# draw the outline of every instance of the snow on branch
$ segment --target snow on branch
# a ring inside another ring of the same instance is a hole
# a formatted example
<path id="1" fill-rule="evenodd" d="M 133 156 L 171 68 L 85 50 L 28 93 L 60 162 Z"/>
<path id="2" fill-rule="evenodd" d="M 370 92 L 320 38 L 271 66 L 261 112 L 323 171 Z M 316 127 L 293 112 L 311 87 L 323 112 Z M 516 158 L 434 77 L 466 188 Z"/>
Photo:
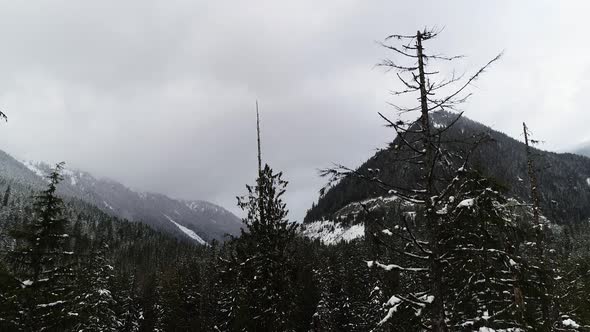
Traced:
<path id="1" fill-rule="evenodd" d="M 386 265 L 381 263 L 377 261 L 366 261 L 368 267 L 370 268 L 377 267 L 382 269 L 386 271 L 390 271 L 395 270 L 399 271 L 420 272 L 425 272 L 429 270 L 426 268 L 408 267 L 404 267 L 394 264 L 390 264 Z"/>

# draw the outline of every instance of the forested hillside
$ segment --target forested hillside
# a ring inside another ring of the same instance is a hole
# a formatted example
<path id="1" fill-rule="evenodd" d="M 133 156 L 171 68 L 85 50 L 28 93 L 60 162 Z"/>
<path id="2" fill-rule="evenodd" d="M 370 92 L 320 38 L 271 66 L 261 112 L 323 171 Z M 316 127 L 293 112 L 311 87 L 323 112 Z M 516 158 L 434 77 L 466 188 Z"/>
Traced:
<path id="1" fill-rule="evenodd" d="M 527 126 L 522 123 L 524 143 L 465 118 L 458 109 L 469 97 L 468 87 L 502 57 L 498 54 L 469 76 L 437 79 L 439 72 L 431 67 L 436 61 L 453 61 L 459 57 L 438 55 L 422 45 L 437 37 L 440 31 L 425 29 L 414 34 L 388 36 L 382 44 L 398 58 L 379 64 L 396 73 L 401 89 L 392 95 L 412 94 L 417 105 L 392 105 L 398 115 L 378 114 L 396 136 L 393 142 L 357 169 L 339 165 L 323 170 L 328 188 L 309 211 L 304 224 L 290 222 L 284 196 L 288 189 L 288 176 L 264 163 L 258 103 L 256 109 L 258 170 L 256 178 L 237 197 L 237 205 L 245 212 L 239 231 L 218 241 L 222 227 L 205 242 L 182 216 L 185 209 L 202 213 L 211 220 L 218 212 L 215 206 L 135 193 L 116 183 L 98 181 L 87 174 L 66 169 L 62 162 L 52 167 L 20 163 L 0 152 L 0 331 L 233 331 L 274 332 L 374 331 L 451 332 L 590 331 L 590 158 L 538 150 Z M 175 231 L 176 235 L 152 219 L 154 215 Z"/>
<path id="2" fill-rule="evenodd" d="M 539 167 L 543 169 L 538 178 L 542 209 L 548 218 L 557 224 L 575 224 L 587 221 L 590 217 L 590 158 L 569 153 L 556 153 L 535 149 L 535 157 L 538 161 Z M 491 139 L 479 145 L 473 152 L 468 163 L 470 167 L 493 179 L 506 190 L 507 195 L 525 201 L 530 201 L 529 186 L 529 178 L 527 174 L 526 155 L 524 143 L 462 116 L 445 134 L 445 140 L 460 141 L 464 138 L 485 132 Z M 337 211 L 351 203 L 381 196 L 389 196 L 386 190 L 376 183 L 349 176 L 329 189 L 308 212 L 304 220 L 308 222 L 325 219 L 332 220 Z M 383 180 L 394 185 L 404 187 L 416 182 L 418 177 L 413 168 L 403 165 L 399 167 L 391 167 L 392 160 L 395 160 L 398 152 L 395 148 L 402 145 L 399 136 L 386 148 L 378 152 L 357 170 L 362 173 L 369 174 L 373 171 L 378 171 Z M 434 126 L 446 126 L 456 117 L 452 114 L 441 112 L 431 114 L 431 120 Z"/>
<path id="3" fill-rule="evenodd" d="M 153 228 L 173 234 L 181 238 L 188 238 L 203 244 L 212 240 L 223 241 L 227 235 L 238 235 L 242 224 L 238 217 L 222 207 L 205 201 L 173 199 L 162 194 L 138 192 L 130 189 L 117 181 L 101 178 L 97 178 L 87 172 L 65 168 L 62 172 L 64 179 L 59 184 L 57 189 L 59 194 L 68 197 L 76 198 L 97 207 L 105 213 L 115 217 L 122 218 L 147 224 Z M 2 172 L 2 177 L 7 181 L 27 185 L 32 189 L 39 190 L 47 183 L 43 179 L 44 175 L 51 171 L 51 166 L 43 162 L 19 161 L 0 150 L 0 168 Z"/>

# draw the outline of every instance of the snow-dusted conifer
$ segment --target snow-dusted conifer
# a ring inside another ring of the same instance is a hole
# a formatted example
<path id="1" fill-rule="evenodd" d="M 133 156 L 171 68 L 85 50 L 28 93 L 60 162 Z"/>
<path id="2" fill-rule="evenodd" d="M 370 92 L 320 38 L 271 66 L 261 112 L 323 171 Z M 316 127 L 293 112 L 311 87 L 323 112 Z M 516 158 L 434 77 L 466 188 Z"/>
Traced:
<path id="1" fill-rule="evenodd" d="M 35 196 L 34 209 L 31 219 L 23 228 L 14 231 L 13 235 L 16 240 L 16 246 L 10 253 L 10 258 L 22 286 L 19 297 L 22 302 L 22 328 L 33 330 L 56 329 L 64 329 L 71 324 L 75 317 L 69 314 L 68 308 L 71 304 L 73 289 L 73 272 L 71 262 L 74 253 L 70 249 L 70 237 L 67 231 L 69 222 L 66 218 L 62 199 L 56 195 L 57 184 L 62 180 L 61 173 L 64 163 L 58 163 L 47 177 L 48 183 L 47 188 Z"/>
<path id="2" fill-rule="evenodd" d="M 72 313 L 79 317 L 78 322 L 74 328 L 78 331 L 118 331 L 121 325 L 114 311 L 115 303 L 112 292 L 113 267 L 107 257 L 109 247 L 105 244 L 98 244 L 81 263 L 81 267 L 77 272 L 77 281 L 78 291 L 73 303 Z"/>
<path id="3" fill-rule="evenodd" d="M 237 314 L 237 319 L 247 330 L 258 331 L 289 331 L 293 329 L 293 323 L 290 317 L 293 313 L 294 299 L 292 283 L 292 276 L 293 262 L 291 246 L 295 238 L 297 225 L 287 220 L 287 209 L 282 197 L 285 192 L 287 183 L 282 177 L 282 172 L 276 173 L 267 165 L 262 168 L 260 148 L 260 131 L 258 125 L 258 176 L 255 186 L 247 185 L 247 196 L 238 197 L 238 206 L 246 211 L 247 215 L 243 220 L 246 227 L 236 245 L 237 258 L 239 262 L 238 284 L 243 284 L 244 289 L 239 300 L 241 312 Z M 257 123 L 259 123 L 257 109 Z"/>

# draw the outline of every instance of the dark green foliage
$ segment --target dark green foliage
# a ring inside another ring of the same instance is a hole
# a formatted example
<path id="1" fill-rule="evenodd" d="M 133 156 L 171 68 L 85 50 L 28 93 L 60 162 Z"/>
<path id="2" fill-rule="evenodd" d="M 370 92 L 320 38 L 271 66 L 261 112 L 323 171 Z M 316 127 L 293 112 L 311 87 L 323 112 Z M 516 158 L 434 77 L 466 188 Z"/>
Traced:
<path id="1" fill-rule="evenodd" d="M 6 207 L 8 204 L 8 203 L 10 196 L 10 185 L 9 185 L 6 190 L 4 194 L 2 202 L 2 206 Z"/>
<path id="2" fill-rule="evenodd" d="M 262 283 L 249 281 L 254 275 L 266 273 L 263 264 L 241 265 L 248 253 L 263 251 L 251 234 L 239 239 L 208 247 L 195 246 L 153 231 L 144 225 L 114 219 L 83 203 L 68 200 L 61 208 L 69 236 L 68 247 L 74 254 L 65 256 L 64 266 L 71 269 L 73 276 L 63 276 L 64 289 L 70 289 L 63 310 L 77 314 L 66 319 L 58 331 L 98 330 L 135 331 L 254 331 L 255 326 L 245 314 L 262 307 L 252 299 L 260 294 L 246 287 L 260 287 Z M 365 261 L 377 258 L 404 265 L 408 262 L 390 247 L 390 237 L 380 232 L 385 228 L 392 230 L 410 215 L 411 207 L 395 202 L 391 206 L 371 209 L 353 222 L 366 221 L 366 239 L 328 246 L 295 235 L 288 240 L 286 265 L 280 264 L 281 272 L 272 276 L 286 279 L 289 313 L 281 324 L 294 331 L 419 331 L 414 309 L 400 310 L 398 318 L 378 328 L 377 324 L 388 312 L 383 305 L 393 293 L 418 289 L 423 279 L 407 273 L 369 269 Z M 514 206 L 500 194 L 495 185 L 473 174 L 453 194 L 454 202 L 447 210 L 453 221 L 442 235 L 453 249 L 468 245 L 474 250 L 455 250 L 446 269 L 457 278 L 448 284 L 447 298 L 457 308 L 451 317 L 453 326 L 482 315 L 485 309 L 490 315 L 514 297 L 513 280 L 519 280 L 525 296 L 534 279 L 525 244 L 534 237 L 534 232 L 527 227 L 525 207 Z M 552 229 L 548 235 L 548 250 L 554 250 L 556 275 L 560 276 L 554 286 L 561 308 L 554 326 L 565 329 L 563 321 L 569 318 L 581 325 L 590 319 L 589 291 L 590 229 L 587 224 Z M 23 309 L 30 288 L 21 288 L 27 269 L 9 263 L 8 256 L 2 256 L 0 272 L 0 330 L 16 331 L 30 328 L 17 311 Z M 35 210 L 26 197 L 31 194 L 12 184 L 9 204 L 0 211 L 2 225 L 14 225 L 17 230 L 25 230 Z M 508 311 L 488 325 L 500 328 L 519 319 L 514 311 Z M 537 311 L 534 299 L 528 297 L 524 320 L 532 326 Z M 468 209 L 456 209 L 460 200 L 474 198 L 474 205 Z M 507 212 L 519 216 L 510 222 L 497 218 Z M 412 227 L 425 232 L 419 218 L 410 219 Z M 2 243 L 28 243 L 5 235 Z M 505 262 L 511 256 L 518 265 Z M 278 256 L 272 254 L 258 262 Z M 282 297 L 274 297 L 272 301 L 283 301 Z M 492 250 L 504 247 L 505 253 Z M 62 310 L 50 313 L 61 316 Z M 518 279 L 512 278 L 512 272 L 517 273 Z M 470 282 L 480 277 L 483 282 Z"/>
<path id="3" fill-rule="evenodd" d="M 237 264 L 228 274 L 234 274 L 240 287 L 235 294 L 227 298 L 234 312 L 229 315 L 235 317 L 235 322 L 231 330 L 238 328 L 248 331 L 289 331 L 295 328 L 294 320 L 291 315 L 295 312 L 295 295 L 293 286 L 296 271 L 293 258 L 293 245 L 297 225 L 286 220 L 287 210 L 282 198 L 287 182 L 281 179 L 282 173 L 274 173 L 267 164 L 260 172 L 256 186 L 247 186 L 248 196 L 238 198 L 238 205 L 248 213 L 244 221 L 247 228 L 235 244 L 235 259 Z"/>
<path id="4" fill-rule="evenodd" d="M 418 238 L 431 231 L 420 208 L 397 199 L 384 205 L 384 199 L 356 204 L 357 210 L 343 204 L 386 192 L 347 177 L 309 212 L 308 217 L 329 216 L 345 225 L 365 223 L 365 238 L 328 246 L 299 236 L 296 225 L 287 221 L 287 209 L 282 199 L 286 183 L 266 165 L 239 204 L 247 213 L 242 237 L 209 246 L 198 246 L 155 231 L 145 225 L 116 219 L 79 200 L 58 198 L 54 190 L 60 179 L 58 166 L 50 176 L 47 189 L 35 195 L 26 184 L 5 180 L 0 173 L 0 187 L 4 193 L 0 211 L 0 331 L 343 331 L 422 331 L 431 305 L 426 286 L 432 276 L 400 267 L 427 268 L 430 262 L 419 262 L 429 244 L 395 237 L 409 227 Z M 578 202 L 588 197 L 577 176 L 566 181 L 563 170 L 540 176 L 544 203 L 555 198 L 560 207 L 546 212 L 562 224 L 544 223 L 545 254 L 542 265 L 535 248 L 535 229 L 530 226 L 530 209 L 518 199 L 524 187 L 518 181 L 521 153 L 508 152 L 509 162 L 494 154 L 517 145 L 500 135 L 496 142 L 482 145 L 483 154 L 475 153 L 470 170 L 462 169 L 457 185 L 436 203 L 436 215 L 441 217 L 434 239 L 439 243 L 446 321 L 452 331 L 476 331 L 483 326 L 500 330 L 516 326 L 525 331 L 585 331 L 590 321 L 590 227 L 587 223 L 565 222 L 564 215 L 574 221 L 585 220 L 588 210 Z M 412 184 L 418 173 L 410 168 L 380 169 L 381 175 L 403 184 Z M 548 154 L 549 163 L 584 168 L 586 162 L 574 156 Z M 399 305 L 389 321 L 378 324 L 398 302 L 393 296 L 406 296 L 417 303 Z M 394 157 L 383 151 L 364 166 L 381 167 Z M 473 133 L 472 122 L 459 122 L 462 131 Z M 543 296 L 550 300 L 548 315 L 543 312 Z M 385 269 L 377 269 L 376 261 L 393 264 Z M 459 133 L 449 131 L 451 141 Z"/>
<path id="5" fill-rule="evenodd" d="M 63 328 L 67 327 L 71 318 L 69 310 L 74 290 L 72 286 L 73 271 L 72 261 L 73 253 L 70 249 L 70 236 L 67 230 L 69 223 L 65 216 L 63 202 L 56 194 L 56 187 L 61 179 L 60 172 L 64 164 L 60 162 L 47 178 L 49 182 L 47 188 L 34 197 L 34 209 L 29 220 L 21 228 L 14 231 L 13 236 L 16 241 L 16 246 L 10 252 L 8 258 L 15 271 L 15 275 L 21 282 L 22 288 L 17 291 L 19 299 L 19 318 L 25 329 L 38 330 Z"/>
<path id="6" fill-rule="evenodd" d="M 116 302 L 113 297 L 112 288 L 114 268 L 107 259 L 108 245 L 98 243 L 81 262 L 76 274 L 79 279 L 76 283 L 79 288 L 72 302 L 71 308 L 71 312 L 76 314 L 77 322 L 74 329 L 78 331 L 117 331 L 121 325 L 114 311 Z"/>
<path id="7" fill-rule="evenodd" d="M 447 301 L 449 309 L 450 326 L 455 330 L 469 331 L 483 327 L 502 329 L 523 327 L 522 314 L 515 303 L 515 292 L 520 292 L 522 287 L 518 282 L 518 275 L 527 273 L 518 269 L 521 258 L 516 252 L 518 227 L 511 206 L 515 202 L 510 202 L 495 189 L 490 182 L 476 174 L 470 174 L 448 202 L 448 221 L 443 227 L 438 239 L 448 251 L 444 269 Z"/>

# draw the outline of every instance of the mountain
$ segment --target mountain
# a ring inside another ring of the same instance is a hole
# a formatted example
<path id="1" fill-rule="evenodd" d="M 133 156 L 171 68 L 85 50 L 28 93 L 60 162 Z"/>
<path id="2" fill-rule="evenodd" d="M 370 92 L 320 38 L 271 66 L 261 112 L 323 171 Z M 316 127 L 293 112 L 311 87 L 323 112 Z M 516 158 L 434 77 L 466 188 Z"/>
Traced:
<path id="1" fill-rule="evenodd" d="M 533 149 L 536 163 L 539 169 L 538 176 L 542 212 L 548 219 L 557 224 L 572 224 L 587 221 L 590 216 L 590 158 L 570 153 L 557 153 Z M 453 127 L 445 132 L 446 141 L 458 141 L 482 133 L 488 133 L 492 140 L 479 146 L 470 157 L 469 166 L 492 178 L 506 190 L 507 195 L 522 201 L 529 201 L 529 186 L 527 174 L 525 148 L 524 143 L 463 116 Z M 329 190 L 308 211 L 304 220 L 305 224 L 326 220 L 334 221 L 351 220 L 347 216 L 357 215 L 359 211 L 345 212 L 360 202 L 376 198 L 387 199 L 390 195 L 375 185 L 350 176 L 343 179 Z M 414 171 L 406 165 L 391 163 L 398 153 L 394 146 L 400 142 L 396 137 L 389 147 L 378 152 L 357 169 L 362 173 L 379 170 L 381 180 L 402 187 L 408 187 L 417 180 Z M 455 117 L 449 113 L 439 112 L 432 115 L 431 119 L 435 127 L 449 123 Z"/>
<path id="2" fill-rule="evenodd" d="M 586 142 L 581 144 L 575 148 L 573 149 L 572 153 L 588 157 L 590 157 L 590 143 Z"/>
<path id="3" fill-rule="evenodd" d="M 201 244 L 207 243 L 213 240 L 223 241 L 227 234 L 234 235 L 239 234 L 242 224 L 240 219 L 225 209 L 209 202 L 197 200 L 192 201 L 174 199 L 161 194 L 137 192 L 128 188 L 120 183 L 109 179 L 97 178 L 87 172 L 65 168 L 63 172 L 64 179 L 58 187 L 58 191 L 61 195 L 78 199 L 95 206 L 107 214 L 116 217 L 144 223 L 155 229 L 170 233 L 182 238 L 186 238 Z M 19 161 L 6 153 L 0 150 L 0 174 L 8 180 L 30 188 L 34 190 L 40 190 L 46 183 L 44 177 L 49 171 L 52 166 L 41 162 Z"/>

